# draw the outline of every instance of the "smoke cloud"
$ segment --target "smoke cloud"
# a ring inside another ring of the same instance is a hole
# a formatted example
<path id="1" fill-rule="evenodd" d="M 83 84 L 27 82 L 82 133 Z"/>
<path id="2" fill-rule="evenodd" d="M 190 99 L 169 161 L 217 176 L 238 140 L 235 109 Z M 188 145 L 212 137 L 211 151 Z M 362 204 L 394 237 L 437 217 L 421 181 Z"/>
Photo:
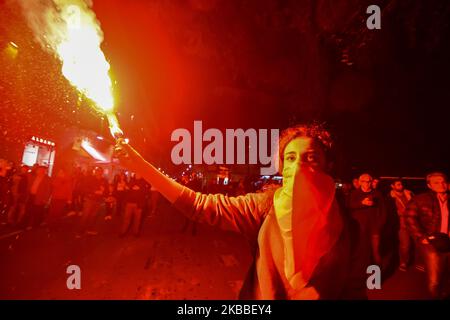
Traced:
<path id="1" fill-rule="evenodd" d="M 29 26 L 33 32 L 36 40 L 44 49 L 52 53 L 56 53 L 58 44 L 66 40 L 69 27 L 77 27 L 77 25 L 89 25 L 94 26 L 101 43 L 103 40 L 103 33 L 95 14 L 92 10 L 92 0 L 11 0 L 19 3 Z"/>

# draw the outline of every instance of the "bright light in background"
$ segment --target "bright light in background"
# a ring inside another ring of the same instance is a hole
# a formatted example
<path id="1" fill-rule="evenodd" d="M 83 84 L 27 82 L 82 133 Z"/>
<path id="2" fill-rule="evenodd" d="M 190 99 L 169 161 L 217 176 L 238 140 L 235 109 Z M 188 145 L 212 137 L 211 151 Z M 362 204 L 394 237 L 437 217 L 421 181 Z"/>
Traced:
<path id="1" fill-rule="evenodd" d="M 107 159 L 94 148 L 87 140 L 83 140 L 81 143 L 81 147 L 91 156 L 95 159 L 100 161 L 107 162 Z"/>

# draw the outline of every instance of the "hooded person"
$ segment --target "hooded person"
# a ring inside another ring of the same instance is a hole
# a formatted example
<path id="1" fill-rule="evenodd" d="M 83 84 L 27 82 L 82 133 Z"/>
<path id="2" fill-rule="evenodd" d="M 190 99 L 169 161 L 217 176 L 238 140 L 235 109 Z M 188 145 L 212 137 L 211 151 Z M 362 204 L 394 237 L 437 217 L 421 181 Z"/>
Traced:
<path id="1" fill-rule="evenodd" d="M 120 140 L 116 148 L 117 154 L 122 164 L 131 170 L 138 172 L 177 208 L 189 218 L 228 230 L 243 234 L 249 240 L 253 253 L 254 259 L 239 295 L 239 299 L 338 299 L 365 298 L 364 284 L 352 272 L 352 241 L 347 218 L 340 209 L 335 198 L 335 188 L 333 179 L 325 172 L 326 165 L 325 154 L 331 143 L 330 135 L 318 125 L 288 128 L 281 136 L 279 146 L 279 169 L 283 176 L 283 186 L 260 193 L 251 193 L 236 197 L 230 197 L 220 194 L 201 194 L 179 184 L 163 175 L 153 166 L 144 160 L 131 146 Z"/>

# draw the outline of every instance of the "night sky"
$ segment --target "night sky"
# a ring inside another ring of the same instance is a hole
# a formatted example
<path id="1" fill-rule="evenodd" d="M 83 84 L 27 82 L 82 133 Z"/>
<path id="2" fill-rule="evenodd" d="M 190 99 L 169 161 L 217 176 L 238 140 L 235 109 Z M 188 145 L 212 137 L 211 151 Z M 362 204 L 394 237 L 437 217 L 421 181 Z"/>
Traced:
<path id="1" fill-rule="evenodd" d="M 216 0 L 166 1 L 160 0 L 94 0 L 93 8 L 104 32 L 103 50 L 111 64 L 119 118 L 125 131 L 139 150 L 152 160 L 170 165 L 170 133 L 177 128 L 192 128 L 194 120 L 202 120 L 205 128 L 283 128 L 298 123 L 317 121 L 326 122 L 336 139 L 335 172 L 342 177 L 367 168 L 378 175 L 420 175 L 435 169 L 450 170 L 449 118 L 450 82 L 450 2 L 445 0 L 336 1 L 328 0 L 283 1 L 267 0 L 238 1 Z M 11 150 L 30 135 L 42 135 L 55 140 L 70 126 L 94 129 L 106 134 L 106 125 L 87 105 L 61 75 L 59 62 L 36 43 L 18 6 L 12 1 L 0 0 L 0 130 L 0 156 L 11 157 Z M 382 30 L 366 29 L 366 7 L 377 3 L 382 9 Z M 4 51 L 11 40 L 19 46 L 15 59 Z"/>

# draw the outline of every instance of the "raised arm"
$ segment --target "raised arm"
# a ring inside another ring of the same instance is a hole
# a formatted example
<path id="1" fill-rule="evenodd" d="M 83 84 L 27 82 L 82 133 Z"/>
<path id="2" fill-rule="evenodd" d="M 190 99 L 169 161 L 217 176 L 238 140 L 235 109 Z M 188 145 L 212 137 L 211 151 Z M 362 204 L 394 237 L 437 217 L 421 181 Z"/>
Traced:
<path id="1" fill-rule="evenodd" d="M 175 207 L 185 214 L 188 218 L 222 228 L 222 229 L 241 233 L 251 238 L 256 236 L 263 221 L 270 208 L 271 203 L 270 199 L 271 193 L 256 193 L 235 197 L 229 197 L 222 194 L 204 194 L 190 190 L 189 188 L 183 187 L 182 193 L 175 203 Z"/>
<path id="2" fill-rule="evenodd" d="M 172 204 L 178 199 L 182 192 L 184 187 L 171 179 L 167 177 L 158 170 L 151 164 L 144 159 L 138 152 L 122 139 L 119 139 L 116 146 L 115 152 L 120 161 L 121 164 L 132 171 L 141 175 L 145 180 L 156 188 Z"/>
<path id="3" fill-rule="evenodd" d="M 197 193 L 160 173 L 155 167 L 142 158 L 137 151 L 123 141 L 119 141 L 117 150 L 117 154 L 122 164 L 131 170 L 139 174 L 190 219 L 216 226 L 226 230 L 242 233 L 251 237 L 255 236 L 265 216 L 268 212 L 270 208 L 270 193 L 252 194 L 236 197 L 229 197 L 221 194 L 209 195 Z"/>

